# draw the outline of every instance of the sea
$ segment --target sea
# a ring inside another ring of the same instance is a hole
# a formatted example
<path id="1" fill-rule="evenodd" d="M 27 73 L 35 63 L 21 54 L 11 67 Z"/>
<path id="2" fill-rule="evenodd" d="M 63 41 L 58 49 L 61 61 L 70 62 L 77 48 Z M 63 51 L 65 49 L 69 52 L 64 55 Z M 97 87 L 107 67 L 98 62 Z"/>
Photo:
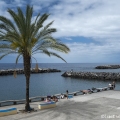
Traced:
<path id="1" fill-rule="evenodd" d="M 101 65 L 112 65 L 116 63 L 107 64 L 109 63 L 39 63 L 39 68 L 45 69 L 46 68 L 56 69 L 61 70 L 61 72 L 47 73 L 45 73 L 31 74 L 30 81 L 30 97 L 43 96 L 52 95 L 61 93 L 65 93 L 67 89 L 70 92 L 79 91 L 77 90 L 91 89 L 92 87 L 99 88 L 103 87 L 107 87 L 109 83 L 113 82 L 108 80 L 106 81 L 102 80 L 86 79 L 75 78 L 65 77 L 61 76 L 64 72 L 73 70 L 74 71 L 79 72 L 77 71 L 92 72 L 120 72 L 120 69 L 99 69 L 95 69 L 96 66 Z M 0 76 L 0 101 L 11 100 L 16 100 L 25 99 L 26 92 L 26 82 L 24 74 L 21 74 L 14 78 L 13 75 Z M 16 69 L 23 68 L 23 64 L 21 63 L 17 64 L 17 65 L 13 63 L 0 63 L 0 70 L 12 69 Z M 115 90 L 120 90 L 120 81 L 117 81 Z M 33 68 L 35 68 L 35 64 L 34 63 L 30 66 Z"/>

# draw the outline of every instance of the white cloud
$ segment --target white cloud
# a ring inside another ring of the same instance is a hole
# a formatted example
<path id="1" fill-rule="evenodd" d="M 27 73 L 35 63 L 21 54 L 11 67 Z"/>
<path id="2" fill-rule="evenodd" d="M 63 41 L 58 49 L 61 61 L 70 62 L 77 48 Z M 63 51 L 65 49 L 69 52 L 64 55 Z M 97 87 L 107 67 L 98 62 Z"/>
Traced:
<path id="1" fill-rule="evenodd" d="M 110 0 L 108 1 L 104 1 L 98 2 L 98 0 L 91 0 L 93 1 L 88 0 L 77 2 L 76 2 L 72 0 L 69 2 L 62 2 L 59 4 L 54 6 L 50 9 L 52 14 L 51 19 L 51 20 L 55 20 L 54 25 L 58 30 L 58 33 L 55 35 L 60 37 L 63 36 L 76 36 L 93 37 L 97 37 L 101 38 L 110 37 L 116 35 L 116 36 L 120 36 L 117 32 L 119 32 L 120 24 L 119 18 L 120 20 L 120 15 L 119 10 L 120 12 L 119 4 L 120 6 L 120 2 L 119 0 L 115 0 L 114 2 Z M 114 3 L 114 7 L 113 5 Z"/>
<path id="2" fill-rule="evenodd" d="M 24 7 L 25 6 L 26 8 L 26 3 L 27 5 L 26 1 L 22 0 L 8 0 L 10 1 L 6 0 L 1 0 L 0 3 L 1 7 L 0 8 L 0 15 L 4 15 L 5 17 L 10 18 L 10 16 L 7 11 L 8 8 L 12 9 L 16 9 L 19 5 L 19 7 Z"/>
<path id="3" fill-rule="evenodd" d="M 69 56 L 63 55 L 61 56 L 64 56 L 65 59 L 69 61 L 67 62 L 79 62 L 77 63 L 82 62 L 96 62 L 97 59 L 97 62 L 101 62 L 110 61 L 108 62 L 119 61 L 114 59 L 117 59 L 113 57 L 117 56 L 118 58 L 118 54 L 116 53 L 119 53 L 120 49 L 120 43 L 116 42 L 114 43 L 110 43 L 99 45 L 97 45 L 93 43 L 88 44 L 86 43 L 72 43 L 71 45 L 71 43 L 67 45 L 71 48 L 71 53 L 70 51 Z"/>
<path id="4" fill-rule="evenodd" d="M 6 9 L 8 5 L 7 4 L 5 1 L 0 1 L 0 6 L 1 4 L 0 11 L 0 15 L 6 15 L 7 12 Z"/>
<path id="5" fill-rule="evenodd" d="M 77 62 L 77 63 L 84 62 L 112 62 L 110 63 L 114 62 L 118 62 L 120 60 L 115 57 L 119 58 L 120 45 L 120 41 L 119 43 L 115 40 L 114 44 L 113 42 L 98 44 L 97 45 L 94 43 L 80 43 L 76 42 L 67 44 L 67 45 L 71 50 L 71 52 L 67 54 L 59 53 L 58 54 L 64 58 L 68 63 L 72 63 Z M 57 58 L 52 57 L 50 58 L 41 54 L 40 56 L 36 55 L 35 57 L 38 61 L 42 59 L 45 59 L 42 61 L 46 62 L 48 61 L 51 62 L 62 62 L 64 61 L 60 60 Z"/>
<path id="6" fill-rule="evenodd" d="M 13 0 L 12 3 L 12 5 L 17 5 L 18 6 L 21 7 L 25 5 L 26 7 L 26 3 L 27 4 L 25 0 Z M 15 6 L 13 6 L 15 7 L 17 6 Z"/>
<path id="7" fill-rule="evenodd" d="M 18 6 L 26 6 L 27 2 L 31 4 L 32 5 L 34 5 L 34 10 L 38 12 L 41 10 L 48 9 L 51 14 L 51 15 L 48 20 L 49 21 L 55 20 L 53 26 L 54 27 L 58 29 L 58 31 L 56 34 L 57 37 L 62 37 L 67 36 L 65 37 L 76 36 L 80 36 L 98 38 L 106 38 L 114 36 L 119 37 L 120 37 L 120 33 L 119 35 L 120 29 L 120 12 L 119 14 L 120 8 L 120 1 L 118 0 L 111 0 L 107 1 L 103 0 L 100 1 L 96 0 L 68 0 L 70 1 L 62 0 L 30 0 L 26 1 L 22 0 L 10 0 L 12 1 L 10 5 L 9 3 L 9 6 L 12 7 L 16 4 Z M 8 6 L 8 4 L 3 1 L 0 1 L 3 7 L 3 9 L 6 9 Z M 2 8 L 0 8 L 3 12 Z"/>
<path id="8" fill-rule="evenodd" d="M 63 37 L 66 39 L 71 50 L 71 54 L 70 52 L 69 55 L 65 55 L 61 54 L 67 60 L 70 62 L 79 62 L 79 58 L 83 62 L 88 60 L 88 62 L 91 61 L 95 62 L 96 61 L 109 60 L 108 58 L 110 57 L 114 59 L 115 55 L 119 54 L 120 48 L 120 0 L 29 0 L 31 1 L 27 1 L 32 5 L 34 5 L 34 8 L 35 12 L 47 11 L 51 14 L 47 21 L 47 23 L 54 20 L 54 22 L 52 26 L 53 27 L 57 28 L 58 32 L 53 36 L 58 37 Z M 97 41 L 101 44 L 89 43 L 83 43 L 77 42 L 71 43 L 74 39 L 71 40 L 71 37 L 75 37 L 78 36 L 88 37 L 92 38 L 95 41 Z M 13 0 L 12 4 L 9 4 L 10 7 L 14 7 L 14 5 L 25 7 L 24 6 L 28 3 L 23 0 Z M 0 11 L 0 15 L 4 15 L 3 14 L 7 16 L 7 14 L 5 10 L 8 6 L 7 2 L 1 1 L 0 2 L 1 6 Z"/>
<path id="9" fill-rule="evenodd" d="M 53 26 L 54 27 L 58 29 L 58 31 L 56 34 L 57 37 L 61 37 L 80 36 L 98 38 L 106 38 L 114 36 L 116 37 L 120 37 L 120 33 L 119 35 L 120 29 L 120 5 L 120 1 L 118 0 L 108 0 L 110 1 L 102 0 L 68 0 L 70 1 L 62 0 L 30 0 L 26 1 L 22 0 L 11 0 L 11 4 L 4 1 L 0 1 L 1 6 L 0 11 L 1 9 L 1 14 L 3 14 L 8 6 L 11 7 L 16 7 L 15 4 L 18 6 L 25 7 L 27 3 L 34 5 L 34 10 L 38 12 L 41 10 L 48 9 L 49 13 L 51 13 L 51 15 L 48 20 L 48 21 L 52 21 L 55 20 Z"/>

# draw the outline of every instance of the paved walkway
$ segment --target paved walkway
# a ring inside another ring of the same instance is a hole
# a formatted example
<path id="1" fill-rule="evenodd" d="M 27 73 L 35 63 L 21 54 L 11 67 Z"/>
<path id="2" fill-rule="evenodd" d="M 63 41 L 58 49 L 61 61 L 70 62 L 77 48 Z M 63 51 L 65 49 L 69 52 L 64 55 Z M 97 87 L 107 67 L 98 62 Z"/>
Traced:
<path id="1" fill-rule="evenodd" d="M 120 119 L 120 91 L 116 91 L 110 90 L 109 91 L 105 91 L 91 94 L 84 95 L 80 95 L 70 99 L 62 99 L 58 102 L 57 103 L 57 107 L 49 109 L 42 110 L 38 110 L 38 104 L 41 102 L 37 102 L 31 103 L 31 107 L 35 108 L 37 111 L 38 112 L 26 113 L 19 113 L 15 115 L 11 115 L 2 117 L 0 117 L 0 120 L 108 120 L 116 120 Z M 21 105 L 17 105 L 2 107 L 0 107 L 0 109 L 3 109 L 12 107 L 16 107 L 18 111 L 19 110 L 24 109 L 24 104 L 19 104 Z"/>

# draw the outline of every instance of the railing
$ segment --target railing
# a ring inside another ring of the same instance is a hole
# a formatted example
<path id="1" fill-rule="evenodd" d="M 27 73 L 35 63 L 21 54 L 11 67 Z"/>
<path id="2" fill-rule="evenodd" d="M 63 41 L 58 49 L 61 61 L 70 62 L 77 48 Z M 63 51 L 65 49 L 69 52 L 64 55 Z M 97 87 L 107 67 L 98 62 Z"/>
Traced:
<path id="1" fill-rule="evenodd" d="M 10 100 L 4 101 L 0 101 L 0 107 L 4 106 L 13 105 L 21 104 L 25 104 L 26 100 L 24 99 L 20 99 L 22 100 Z M 45 100 L 47 96 L 36 96 L 38 97 L 33 97 L 29 98 L 29 102 L 45 101 L 43 100 Z M 69 93 L 69 95 L 77 96 L 77 95 L 81 93 L 80 91 L 76 91 L 76 92 Z M 60 97 L 61 94 L 55 94 L 55 96 Z M 64 92 L 63 94 L 65 94 Z"/>
<path id="2" fill-rule="evenodd" d="M 0 101 L 0 107 L 10 105 L 24 104 L 25 104 L 26 100 L 24 99 L 20 100 L 14 100 Z M 36 96 L 38 97 L 33 97 L 29 98 L 29 102 L 33 102 L 44 101 L 45 100 L 47 96 Z M 104 91 L 109 90 L 113 90 L 113 87 L 112 89 L 109 87 L 105 87 L 101 88 L 93 88 L 95 89 L 92 88 L 93 93 L 96 92 Z M 81 90 L 79 91 L 77 91 L 69 93 L 69 95 L 71 95 L 75 96 L 85 94 L 84 92 L 81 92 Z M 59 99 L 61 94 L 60 92 L 60 94 L 56 94 L 53 96 L 57 96 Z M 63 93 L 64 95 L 67 93 Z M 89 88 L 88 90 L 90 90 Z"/>

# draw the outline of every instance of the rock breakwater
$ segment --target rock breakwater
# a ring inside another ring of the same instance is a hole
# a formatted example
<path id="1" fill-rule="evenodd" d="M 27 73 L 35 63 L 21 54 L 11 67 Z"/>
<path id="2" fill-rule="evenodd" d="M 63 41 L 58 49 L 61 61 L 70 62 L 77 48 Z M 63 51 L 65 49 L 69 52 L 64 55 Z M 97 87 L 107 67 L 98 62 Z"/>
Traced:
<path id="1" fill-rule="evenodd" d="M 102 65 L 104 66 L 100 66 L 94 67 L 97 69 L 116 69 L 120 68 L 120 65 Z"/>
<path id="2" fill-rule="evenodd" d="M 86 79 L 90 79 L 105 80 L 111 80 L 120 81 L 120 73 L 116 73 L 104 72 L 66 72 L 61 75 L 64 77 L 68 77 L 77 78 Z"/>
<path id="3" fill-rule="evenodd" d="M 15 70 L 17 74 L 24 74 L 24 69 L 9 69 L 5 70 L 0 70 L 0 76 L 9 75 L 13 75 L 13 74 Z M 40 67 L 36 73 L 36 69 L 34 68 L 32 68 L 31 71 L 31 73 L 35 74 L 39 73 L 43 73 L 56 72 L 62 72 L 60 70 L 47 68 L 48 69 L 40 69 Z"/>

